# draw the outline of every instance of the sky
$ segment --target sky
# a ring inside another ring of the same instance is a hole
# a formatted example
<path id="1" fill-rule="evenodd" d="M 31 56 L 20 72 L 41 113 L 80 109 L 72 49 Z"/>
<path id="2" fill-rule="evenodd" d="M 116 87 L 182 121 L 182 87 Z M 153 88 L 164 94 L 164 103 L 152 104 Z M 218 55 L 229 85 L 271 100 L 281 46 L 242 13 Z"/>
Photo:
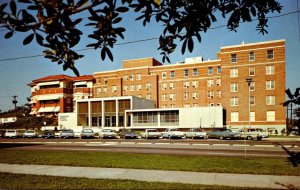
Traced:
<path id="1" fill-rule="evenodd" d="M 183 60 L 189 57 L 203 56 L 205 61 L 209 59 L 213 60 L 217 58 L 217 53 L 221 47 L 240 44 L 241 42 L 250 43 L 282 39 L 286 39 L 286 88 L 290 88 L 293 93 L 297 87 L 300 87 L 300 62 L 298 58 L 300 53 L 300 17 L 299 13 L 300 5 L 300 0 L 279 0 L 283 8 L 280 14 L 267 15 L 276 17 L 270 18 L 268 24 L 268 34 L 264 35 L 260 34 L 256 30 L 257 21 L 249 23 L 242 23 L 236 32 L 229 31 L 226 27 L 219 27 L 215 29 L 211 29 L 202 34 L 202 43 L 194 43 L 194 49 L 192 53 L 186 52 L 183 56 L 181 53 L 181 43 L 179 43 L 177 49 L 170 57 L 172 64 Z M 71 70 L 63 71 L 62 66 L 51 62 L 42 56 L 38 56 L 33 58 L 19 58 L 21 57 L 41 55 L 44 49 L 34 42 L 25 46 L 22 45 L 23 39 L 28 35 L 17 34 L 8 40 L 4 38 L 6 31 L 0 27 L 0 110 L 3 112 L 14 108 L 12 101 L 12 96 L 17 95 L 17 106 L 24 105 L 31 94 L 29 84 L 32 80 L 51 75 L 66 74 L 64 75 L 75 76 Z M 77 62 L 76 66 L 81 75 L 91 75 L 96 72 L 112 70 L 122 68 L 122 60 L 152 57 L 162 62 L 162 57 L 157 49 L 159 44 L 157 39 L 134 43 L 125 43 L 153 38 L 158 38 L 162 31 L 161 24 L 154 21 L 143 28 L 142 22 L 133 20 L 138 16 L 134 13 L 125 14 L 120 26 L 126 27 L 125 39 L 120 39 L 112 51 L 114 58 L 113 63 L 108 59 L 101 61 L 100 51 L 91 49 L 78 52 L 86 56 Z M 91 31 L 82 26 L 83 35 L 80 43 L 74 50 L 84 49 L 92 40 L 87 38 Z M 214 27 L 226 25 L 227 19 L 217 17 L 218 21 L 213 24 Z M 0 0 L 0 5 L 4 0 Z M 83 19 L 87 15 L 82 15 Z M 6 59 L 18 58 L 13 60 Z M 299 12 L 291 13 L 297 11 Z"/>

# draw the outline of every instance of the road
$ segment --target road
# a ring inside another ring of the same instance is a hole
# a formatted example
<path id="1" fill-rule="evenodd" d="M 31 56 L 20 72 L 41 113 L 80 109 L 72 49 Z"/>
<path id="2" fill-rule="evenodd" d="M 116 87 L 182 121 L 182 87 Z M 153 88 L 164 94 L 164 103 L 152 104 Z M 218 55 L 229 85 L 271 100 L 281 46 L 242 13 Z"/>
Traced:
<path id="1" fill-rule="evenodd" d="M 152 140 L 136 139 L 125 140 L 121 139 L 80 139 L 0 139 L 0 148 L 35 150 L 63 150 L 88 151 L 111 152 L 121 152 L 136 153 L 157 154 L 184 155 L 209 155 L 220 156 L 243 157 L 246 155 L 248 157 L 287 157 L 300 152 L 300 141 L 282 141 L 274 140 L 252 141 L 234 140 L 229 140 L 201 139 L 197 140 L 183 139 L 176 139 L 172 140 L 166 139 L 150 139 Z"/>

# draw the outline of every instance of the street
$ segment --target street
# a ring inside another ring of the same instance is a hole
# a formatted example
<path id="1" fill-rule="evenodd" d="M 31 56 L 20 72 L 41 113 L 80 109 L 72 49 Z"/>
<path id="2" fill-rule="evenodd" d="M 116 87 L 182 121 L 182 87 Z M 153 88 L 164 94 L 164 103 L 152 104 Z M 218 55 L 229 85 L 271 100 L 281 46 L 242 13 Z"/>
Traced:
<path id="1" fill-rule="evenodd" d="M 300 141 L 279 141 L 273 140 L 253 141 L 233 140 L 202 139 L 197 140 L 183 139 L 176 139 L 172 140 L 166 139 L 152 139 L 148 140 L 140 139 L 130 139 L 126 140 L 120 139 L 55 139 L 0 139 L 0 149 L 4 148 L 34 150 L 46 150 L 51 151 L 55 150 L 78 151 L 89 151 L 112 152 L 142 153 L 151 154 L 189 155 L 212 155 L 216 156 L 239 157 L 288 157 L 295 153 L 300 152 Z"/>

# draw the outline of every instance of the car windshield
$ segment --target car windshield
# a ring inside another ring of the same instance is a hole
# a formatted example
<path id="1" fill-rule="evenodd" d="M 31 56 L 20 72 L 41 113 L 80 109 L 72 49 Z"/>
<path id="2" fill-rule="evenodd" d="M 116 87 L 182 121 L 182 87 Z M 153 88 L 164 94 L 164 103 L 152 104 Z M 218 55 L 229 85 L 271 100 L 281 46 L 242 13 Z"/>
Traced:
<path id="1" fill-rule="evenodd" d="M 159 130 L 152 129 L 150 130 L 147 131 L 149 132 L 157 132 Z"/>
<path id="2" fill-rule="evenodd" d="M 86 129 L 81 132 L 88 133 L 93 133 L 93 130 L 90 129 Z"/>
<path id="3" fill-rule="evenodd" d="M 17 132 L 14 130 L 9 130 L 6 132 L 11 133 Z"/>
<path id="4" fill-rule="evenodd" d="M 195 128 L 197 129 L 191 129 L 191 131 L 196 132 L 201 132 L 203 131 L 199 128 Z"/>
<path id="5" fill-rule="evenodd" d="M 66 133 L 73 133 L 73 130 L 64 130 L 61 132 Z"/>
<path id="6" fill-rule="evenodd" d="M 34 131 L 30 130 L 29 130 L 24 133 L 34 133 Z"/>
<path id="7" fill-rule="evenodd" d="M 109 129 L 105 129 L 101 131 L 105 132 L 113 132 L 113 130 Z"/>

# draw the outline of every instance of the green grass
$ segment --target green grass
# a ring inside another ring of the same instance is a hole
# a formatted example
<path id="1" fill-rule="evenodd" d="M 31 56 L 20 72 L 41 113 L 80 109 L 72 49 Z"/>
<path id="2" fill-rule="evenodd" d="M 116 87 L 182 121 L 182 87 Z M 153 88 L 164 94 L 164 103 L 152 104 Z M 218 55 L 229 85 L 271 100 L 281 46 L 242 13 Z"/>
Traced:
<path id="1" fill-rule="evenodd" d="M 251 188 L 231 187 L 211 185 L 199 185 L 191 184 L 173 183 L 151 182 L 147 182 L 130 180 L 126 180 L 98 179 L 78 178 L 60 177 L 49 176 L 29 175 L 23 174 L 1 173 L 0 171 L 0 189 L 223 189 L 250 189 L 258 189 L 256 188 Z"/>
<path id="2" fill-rule="evenodd" d="M 248 159 L 233 157 L 194 156 L 183 156 L 165 155 L 145 154 L 123 153 L 90 152 L 84 151 L 56 151 L 34 150 L 22 150 L 0 149 L 0 163 L 21 164 L 59 165 L 72 166 L 81 166 L 115 168 L 128 168 L 143 169 L 166 170 L 173 170 L 201 172 L 236 173 L 261 174 L 272 175 L 291 175 L 300 176 L 299 166 L 294 168 L 287 158 L 246 158 Z"/>

